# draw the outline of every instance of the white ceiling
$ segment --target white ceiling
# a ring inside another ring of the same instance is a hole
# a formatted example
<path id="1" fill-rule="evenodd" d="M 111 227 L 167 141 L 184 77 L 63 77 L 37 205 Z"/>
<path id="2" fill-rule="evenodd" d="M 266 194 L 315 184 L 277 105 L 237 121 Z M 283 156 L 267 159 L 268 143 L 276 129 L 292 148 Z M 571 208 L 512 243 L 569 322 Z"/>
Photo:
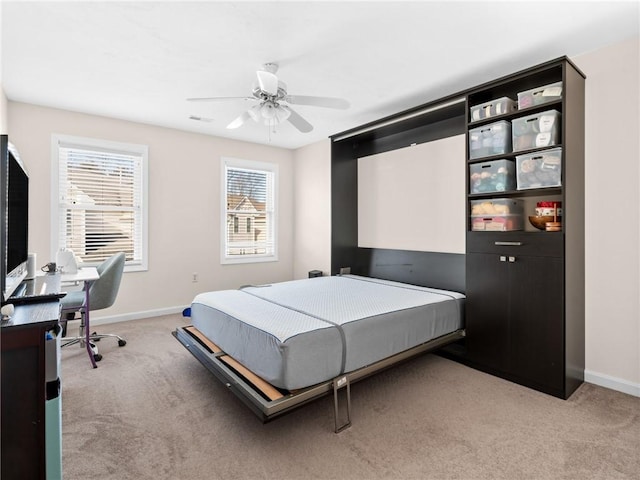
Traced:
<path id="1" fill-rule="evenodd" d="M 9 100 L 76 111 L 288 148 L 298 148 L 329 136 L 563 55 L 574 56 L 639 34 L 639 2 L 491 2 L 481 1 L 345 2 L 151 2 L 1 2 L 2 51 L 2 86 Z M 199 104 L 185 101 L 187 97 L 249 96 L 258 69 L 266 62 L 279 63 L 278 77 L 288 85 L 289 94 L 343 97 L 352 104 L 348 111 L 296 105 L 295 110 L 315 126 L 311 133 L 301 133 L 286 122 L 274 132 L 251 121 L 235 131 L 224 127 L 252 104 L 243 100 Z M 211 122 L 191 121 L 190 115 L 211 118 Z"/>

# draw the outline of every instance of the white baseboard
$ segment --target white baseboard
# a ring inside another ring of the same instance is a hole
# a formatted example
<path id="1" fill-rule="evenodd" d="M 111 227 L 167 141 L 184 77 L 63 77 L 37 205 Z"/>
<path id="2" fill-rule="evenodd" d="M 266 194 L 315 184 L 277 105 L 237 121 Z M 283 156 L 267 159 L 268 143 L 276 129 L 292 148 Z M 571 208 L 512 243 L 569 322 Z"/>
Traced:
<path id="1" fill-rule="evenodd" d="M 640 384 L 634 383 L 629 381 L 604 374 L 587 370 L 584 371 L 585 378 L 585 382 L 591 383 L 597 385 L 631 395 L 633 396 L 640 397 Z"/>
<path id="2" fill-rule="evenodd" d="M 159 309 L 135 312 L 124 314 L 100 317 L 91 315 L 91 326 L 97 325 L 115 323 L 125 321 L 143 319 L 158 316 L 168 315 L 181 313 L 188 305 L 183 306 L 178 306 Z"/>

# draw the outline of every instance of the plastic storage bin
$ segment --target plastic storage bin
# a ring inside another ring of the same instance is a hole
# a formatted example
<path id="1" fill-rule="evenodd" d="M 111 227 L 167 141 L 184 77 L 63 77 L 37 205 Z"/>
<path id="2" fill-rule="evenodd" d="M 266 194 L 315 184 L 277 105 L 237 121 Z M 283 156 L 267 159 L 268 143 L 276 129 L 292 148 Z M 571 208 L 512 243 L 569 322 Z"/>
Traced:
<path id="1" fill-rule="evenodd" d="M 528 90 L 518 93 L 518 108 L 522 109 L 539 105 L 553 101 L 560 100 L 562 97 L 562 82 L 558 82 Z"/>
<path id="2" fill-rule="evenodd" d="M 501 159 L 488 162 L 478 163 L 469 166 L 469 189 L 470 193 L 487 193 L 514 190 L 516 186 L 515 173 L 515 161 L 507 159 Z"/>
<path id="3" fill-rule="evenodd" d="M 524 155 L 516 156 L 517 186 L 517 190 L 561 186 L 562 158 L 562 148 L 556 148 L 545 151 Z"/>
<path id="4" fill-rule="evenodd" d="M 478 200 L 474 200 L 470 201 L 471 209 L 471 231 L 503 231 L 524 230 L 524 201 L 521 199 L 516 199 L 498 198 L 500 199 Z"/>
<path id="5" fill-rule="evenodd" d="M 492 117 L 509 113 L 517 110 L 517 102 L 507 97 L 502 97 L 482 104 L 470 107 L 470 118 L 472 122 Z"/>
<path id="6" fill-rule="evenodd" d="M 496 215 L 515 214 L 522 215 L 524 211 L 524 203 L 522 199 L 495 198 L 497 199 L 470 200 L 471 210 L 471 215 Z"/>
<path id="7" fill-rule="evenodd" d="M 560 139 L 560 114 L 556 109 L 543 112 L 515 119 L 512 122 L 513 151 L 520 151 L 529 149 L 546 147 L 558 144 Z"/>
<path id="8" fill-rule="evenodd" d="M 511 123 L 507 121 L 500 121 L 469 130 L 469 157 L 472 159 L 495 155 L 503 154 L 511 152 L 511 142 L 512 138 L 511 131 Z"/>
<path id="9" fill-rule="evenodd" d="M 478 216 L 471 216 L 471 231 L 515 231 L 524 229 L 524 221 L 522 215 L 508 214 L 510 215 Z"/>

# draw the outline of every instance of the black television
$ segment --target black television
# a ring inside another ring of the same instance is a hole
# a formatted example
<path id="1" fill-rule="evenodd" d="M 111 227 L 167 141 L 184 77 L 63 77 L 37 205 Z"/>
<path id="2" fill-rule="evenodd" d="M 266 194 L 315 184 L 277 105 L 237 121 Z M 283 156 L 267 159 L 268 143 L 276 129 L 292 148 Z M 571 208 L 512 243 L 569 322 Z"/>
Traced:
<path id="1" fill-rule="evenodd" d="M 2 216 L 0 229 L 1 241 L 1 266 L 0 279 L 2 290 L 2 303 L 4 304 L 14 291 L 21 283 L 27 275 L 28 241 L 28 215 L 29 181 L 28 173 L 21 161 L 17 151 L 9 141 L 7 135 L 0 135 L 0 167 L 2 172 L 0 190 L 1 208 Z"/>

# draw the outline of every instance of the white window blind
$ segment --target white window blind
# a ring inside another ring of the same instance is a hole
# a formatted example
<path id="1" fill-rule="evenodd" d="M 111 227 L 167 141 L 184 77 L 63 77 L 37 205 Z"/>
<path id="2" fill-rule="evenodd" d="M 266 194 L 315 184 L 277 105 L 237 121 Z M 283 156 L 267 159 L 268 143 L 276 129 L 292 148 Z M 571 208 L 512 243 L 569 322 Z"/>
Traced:
<path id="1" fill-rule="evenodd" d="M 69 139 L 57 138 L 55 142 L 57 163 L 57 248 L 71 249 L 85 264 L 96 265 L 117 252 L 125 252 L 127 270 L 146 269 L 146 164 L 147 150 L 146 146 L 118 144 L 87 139 Z"/>
<path id="2" fill-rule="evenodd" d="M 275 198 L 277 174 L 277 165 L 228 158 L 223 160 L 223 216 L 222 263 L 234 263 L 268 261 L 277 260 L 276 249 L 276 203 Z"/>

